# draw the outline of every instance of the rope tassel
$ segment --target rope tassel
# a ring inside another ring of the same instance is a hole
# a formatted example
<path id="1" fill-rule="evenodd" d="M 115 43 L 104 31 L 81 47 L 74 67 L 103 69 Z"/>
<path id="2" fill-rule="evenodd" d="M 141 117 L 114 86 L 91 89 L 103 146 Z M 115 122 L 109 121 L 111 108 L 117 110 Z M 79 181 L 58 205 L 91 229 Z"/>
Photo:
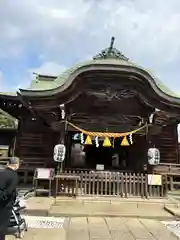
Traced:
<path id="1" fill-rule="evenodd" d="M 121 144 L 121 146 L 129 146 L 129 143 L 127 137 L 125 136 L 122 141 Z"/>
<path id="2" fill-rule="evenodd" d="M 88 145 L 92 145 L 92 141 L 90 136 L 88 135 L 85 141 L 85 144 Z"/>
<path id="3" fill-rule="evenodd" d="M 107 137 L 105 137 L 103 144 L 104 147 L 110 147 L 111 145 L 110 139 Z"/>

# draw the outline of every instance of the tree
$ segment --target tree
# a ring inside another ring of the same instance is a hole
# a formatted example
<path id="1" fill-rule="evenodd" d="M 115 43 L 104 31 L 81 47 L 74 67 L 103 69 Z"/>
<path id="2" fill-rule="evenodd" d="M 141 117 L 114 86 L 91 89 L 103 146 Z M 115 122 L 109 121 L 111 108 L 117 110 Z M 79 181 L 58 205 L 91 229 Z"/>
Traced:
<path id="1" fill-rule="evenodd" d="M 1 109 L 0 110 L 0 128 L 16 128 L 17 126 L 17 120 L 7 113 L 5 112 Z"/>

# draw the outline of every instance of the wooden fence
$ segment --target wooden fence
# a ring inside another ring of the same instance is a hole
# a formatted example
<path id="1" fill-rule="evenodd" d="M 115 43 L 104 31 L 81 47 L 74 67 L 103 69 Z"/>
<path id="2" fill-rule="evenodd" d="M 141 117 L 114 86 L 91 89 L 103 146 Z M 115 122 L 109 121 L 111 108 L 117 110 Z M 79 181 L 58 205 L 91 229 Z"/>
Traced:
<path id="1" fill-rule="evenodd" d="M 167 177 L 168 190 L 171 191 L 175 189 L 179 189 L 180 187 L 180 164 L 174 164 L 164 163 L 160 163 L 160 164 L 156 166 L 153 170 L 153 173 L 157 174 L 166 175 Z"/>
<path id="2" fill-rule="evenodd" d="M 148 185 L 148 175 L 144 173 L 117 172 L 110 172 L 84 171 L 80 171 L 66 170 L 63 174 L 70 176 L 76 175 L 80 176 L 80 180 L 77 187 L 76 192 L 77 190 L 78 195 L 85 196 L 110 196 L 126 198 L 132 197 L 153 198 L 166 197 L 168 188 L 167 182 L 167 178 L 164 176 L 162 176 L 162 185 Z M 64 190 L 64 194 L 70 194 L 73 190 L 73 184 L 69 181 L 65 180 L 61 182 L 61 188 L 63 183 Z"/>
<path id="3" fill-rule="evenodd" d="M 63 175 L 73 176 L 77 175 L 80 176 L 80 181 L 78 181 L 77 190 L 78 195 L 85 196 L 107 196 L 122 197 L 127 198 L 132 197 L 153 198 L 166 197 L 168 192 L 180 186 L 180 164 L 170 164 L 160 163 L 153 171 L 153 173 L 162 175 L 162 185 L 148 185 L 148 174 L 144 173 L 120 172 L 113 172 L 109 171 L 107 172 L 103 171 L 101 172 L 81 169 L 77 170 L 68 169 L 63 172 Z M 22 167 L 18 170 L 20 183 L 24 184 L 22 185 L 32 184 L 34 175 L 35 167 L 26 166 Z M 64 194 L 69 194 L 74 191 L 74 186 L 72 182 L 65 179 L 59 183 L 58 189 L 62 188 L 62 183 L 64 190 Z M 6 164 L 7 158 L 0 158 L 1 165 Z"/>

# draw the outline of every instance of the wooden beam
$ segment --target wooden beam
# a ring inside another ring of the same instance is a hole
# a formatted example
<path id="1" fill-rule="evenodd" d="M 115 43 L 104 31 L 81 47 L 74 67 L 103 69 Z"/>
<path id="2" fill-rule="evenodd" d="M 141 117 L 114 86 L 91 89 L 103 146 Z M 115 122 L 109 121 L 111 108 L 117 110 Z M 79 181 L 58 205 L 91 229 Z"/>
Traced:
<path id="1" fill-rule="evenodd" d="M 34 111 L 30 105 L 29 107 L 29 105 L 18 91 L 17 94 L 19 98 L 19 99 L 25 108 L 27 108 L 30 113 L 31 113 L 33 117 L 36 117 L 36 115 Z"/>
<path id="2" fill-rule="evenodd" d="M 23 97 L 18 91 L 17 94 L 21 102 L 24 106 L 25 107 L 27 108 L 34 118 L 35 118 L 43 122 L 46 126 L 50 127 L 50 125 L 40 114 L 35 111 L 31 105 L 30 106 L 28 102 L 26 102 L 26 101 Z"/>

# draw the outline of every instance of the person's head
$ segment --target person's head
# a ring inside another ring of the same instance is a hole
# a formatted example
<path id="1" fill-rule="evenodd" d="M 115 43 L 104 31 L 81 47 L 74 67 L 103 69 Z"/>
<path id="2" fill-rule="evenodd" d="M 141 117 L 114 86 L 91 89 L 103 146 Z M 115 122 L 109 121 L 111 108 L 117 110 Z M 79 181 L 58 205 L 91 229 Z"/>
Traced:
<path id="1" fill-rule="evenodd" d="M 8 160 L 7 167 L 10 168 L 15 171 L 18 170 L 20 163 L 19 158 L 15 157 L 12 157 Z"/>

